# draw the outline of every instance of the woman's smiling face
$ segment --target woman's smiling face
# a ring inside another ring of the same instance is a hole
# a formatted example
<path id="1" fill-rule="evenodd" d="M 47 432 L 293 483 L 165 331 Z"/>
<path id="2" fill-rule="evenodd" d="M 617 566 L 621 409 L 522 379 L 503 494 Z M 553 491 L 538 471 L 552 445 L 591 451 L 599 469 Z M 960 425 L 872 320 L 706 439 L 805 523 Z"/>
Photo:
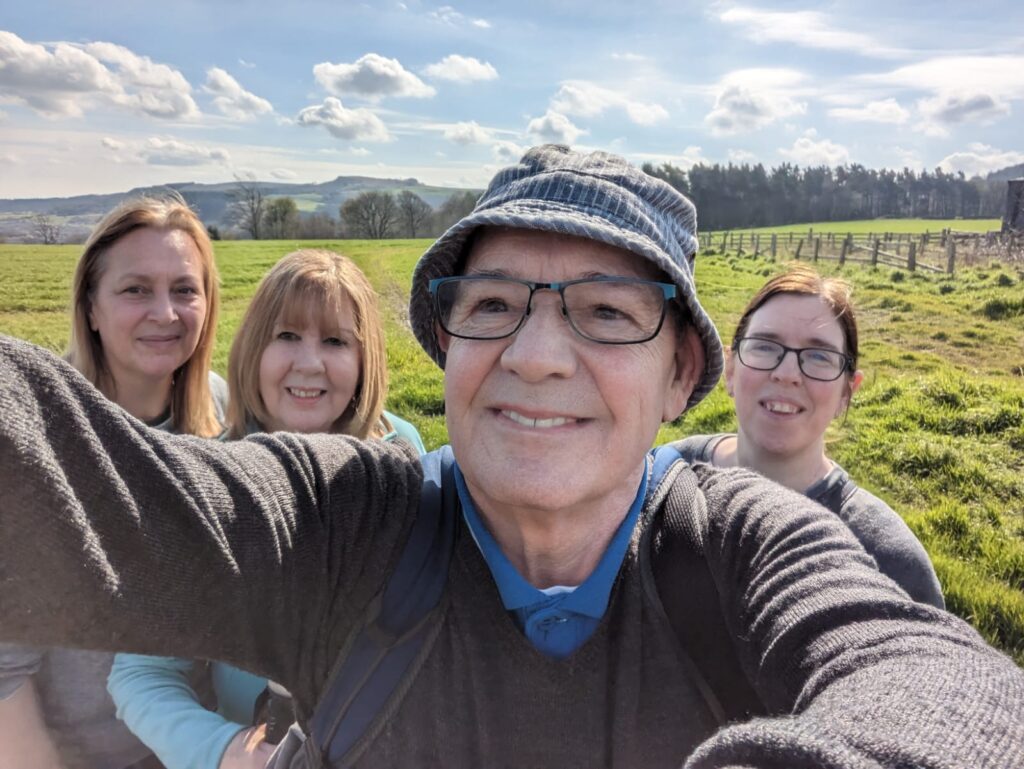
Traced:
<path id="1" fill-rule="evenodd" d="M 843 374 L 836 380 L 828 382 L 808 378 L 800 370 L 796 354 L 787 353 L 778 366 L 772 371 L 754 370 L 742 364 L 732 350 L 727 357 L 725 374 L 727 390 L 734 399 L 741 439 L 748 448 L 781 458 L 809 453 L 823 453 L 825 432 L 830 422 L 847 407 L 850 397 L 860 384 L 863 373 Z M 792 348 L 819 347 L 846 353 L 843 330 L 829 305 L 817 295 L 779 294 L 770 299 L 753 313 L 743 336 L 770 339 Z"/>

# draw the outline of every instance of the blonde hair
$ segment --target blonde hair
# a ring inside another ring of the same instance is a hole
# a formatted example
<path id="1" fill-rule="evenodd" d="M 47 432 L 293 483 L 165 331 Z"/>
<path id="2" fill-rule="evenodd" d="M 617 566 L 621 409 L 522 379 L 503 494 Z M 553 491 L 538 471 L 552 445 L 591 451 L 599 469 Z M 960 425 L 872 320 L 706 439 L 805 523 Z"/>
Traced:
<path id="1" fill-rule="evenodd" d="M 178 193 L 161 197 L 143 197 L 126 200 L 106 215 L 92 231 L 76 267 L 72 285 L 71 334 L 66 359 L 110 399 L 116 399 L 116 385 L 107 363 L 99 334 L 90 327 L 89 319 L 92 297 L 104 270 L 104 255 L 114 243 L 135 230 L 146 227 L 181 231 L 193 240 L 201 257 L 202 283 L 206 301 L 206 311 L 196 348 L 186 362 L 174 372 L 170 401 L 170 418 L 173 431 L 207 437 L 219 434 L 223 428 L 217 418 L 208 380 L 219 308 L 219 280 L 212 247 L 206 227 Z"/>
<path id="2" fill-rule="evenodd" d="M 253 421 L 265 426 L 271 420 L 259 392 L 260 361 L 278 320 L 302 325 L 312 314 L 323 329 L 337 325 L 342 307 L 351 302 L 355 324 L 355 333 L 361 348 L 361 372 L 355 393 L 348 407 L 332 426 L 330 432 L 347 434 L 362 438 L 383 436 L 387 431 L 381 420 L 388 384 L 385 338 L 376 293 L 363 273 L 349 258 L 328 250 L 303 249 L 285 255 L 262 279 L 236 333 L 230 353 L 228 369 L 229 400 L 228 419 L 229 437 L 238 438 L 245 435 Z"/>

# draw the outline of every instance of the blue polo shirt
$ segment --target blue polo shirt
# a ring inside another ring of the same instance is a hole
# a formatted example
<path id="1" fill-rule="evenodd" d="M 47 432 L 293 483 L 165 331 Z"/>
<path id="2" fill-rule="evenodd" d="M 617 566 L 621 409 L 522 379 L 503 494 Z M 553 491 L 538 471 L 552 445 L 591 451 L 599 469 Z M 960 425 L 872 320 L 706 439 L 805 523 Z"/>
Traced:
<path id="1" fill-rule="evenodd" d="M 634 500 L 595 569 L 580 586 L 557 586 L 541 590 L 531 585 L 510 562 L 481 519 L 470 496 L 458 464 L 453 469 L 464 518 L 495 580 L 505 608 L 535 648 L 551 658 L 560 659 L 567 657 L 584 643 L 596 629 L 607 608 L 611 590 L 622 563 L 645 497 L 649 472 L 646 465 Z"/>

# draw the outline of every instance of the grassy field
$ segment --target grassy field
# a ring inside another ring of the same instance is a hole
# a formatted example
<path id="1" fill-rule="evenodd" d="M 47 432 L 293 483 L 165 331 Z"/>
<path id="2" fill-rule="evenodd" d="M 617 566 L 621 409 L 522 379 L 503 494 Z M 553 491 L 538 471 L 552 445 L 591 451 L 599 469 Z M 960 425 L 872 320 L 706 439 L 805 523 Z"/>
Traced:
<path id="1" fill-rule="evenodd" d="M 854 283 L 861 313 L 862 365 L 867 377 L 845 423 L 835 428 L 829 452 L 863 485 L 901 512 L 933 558 L 951 610 L 972 622 L 987 638 L 1024 665 L 1024 269 L 995 264 L 961 271 L 950 277 L 850 265 L 841 273 Z M 298 247 L 327 246 L 347 254 L 361 265 L 380 292 L 387 319 L 392 384 L 388 407 L 417 424 L 429 448 L 445 442 L 441 374 L 414 342 L 404 317 L 409 277 L 428 241 L 232 242 L 216 244 L 224 296 L 214 367 L 224 373 L 229 342 L 258 279 L 281 255 Z M 0 332 L 26 338 L 58 351 L 67 341 L 67 294 L 79 247 L 0 245 Z M 697 280 L 702 299 L 727 341 L 743 304 L 766 277 L 782 267 L 760 259 L 714 256 L 698 258 Z M 661 431 L 660 440 L 735 427 L 731 402 L 720 386 L 702 405 Z M 822 263 L 820 270 L 837 273 L 836 265 Z"/>
<path id="2" fill-rule="evenodd" d="M 881 233 L 908 234 L 938 233 L 945 229 L 964 232 L 979 232 L 1000 231 L 1001 219 L 875 219 L 873 220 L 841 221 L 786 225 L 738 230 L 734 232 L 759 233 L 786 233 L 790 232 L 807 234 L 808 229 L 813 228 L 814 232 L 822 234 L 828 233 L 855 234 Z"/>

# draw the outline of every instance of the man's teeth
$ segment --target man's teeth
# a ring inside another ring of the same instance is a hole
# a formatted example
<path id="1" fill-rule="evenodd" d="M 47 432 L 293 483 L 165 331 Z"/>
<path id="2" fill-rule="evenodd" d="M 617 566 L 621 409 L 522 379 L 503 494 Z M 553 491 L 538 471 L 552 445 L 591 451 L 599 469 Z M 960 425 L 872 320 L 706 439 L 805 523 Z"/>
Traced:
<path id="1" fill-rule="evenodd" d="M 322 393 L 322 389 L 312 389 L 288 388 L 289 391 L 293 396 L 301 398 L 313 398 L 318 396 Z"/>
<path id="2" fill-rule="evenodd" d="M 790 414 L 797 413 L 800 409 L 796 406 L 791 404 L 774 402 L 769 401 L 764 404 L 767 409 L 771 412 L 776 413 Z"/>
<path id="3" fill-rule="evenodd" d="M 557 417 L 545 419 L 535 419 L 529 418 L 510 410 L 502 410 L 502 414 L 518 424 L 529 427 L 545 428 L 557 427 L 577 421 L 571 418 Z"/>

